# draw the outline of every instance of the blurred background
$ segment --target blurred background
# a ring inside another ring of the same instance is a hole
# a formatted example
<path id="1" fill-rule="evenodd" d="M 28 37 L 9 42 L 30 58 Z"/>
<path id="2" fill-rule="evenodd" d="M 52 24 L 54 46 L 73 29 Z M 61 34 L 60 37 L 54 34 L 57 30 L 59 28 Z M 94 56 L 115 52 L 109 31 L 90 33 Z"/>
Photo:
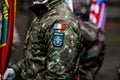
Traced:
<path id="1" fill-rule="evenodd" d="M 106 52 L 102 67 L 101 68 L 96 78 L 96 80 L 118 80 L 118 75 L 117 71 L 119 66 L 120 66 L 120 0 L 107 0 L 107 5 L 106 3 L 107 9 L 107 13 L 106 28 L 105 33 L 106 41 L 107 49 L 106 47 Z M 23 47 L 26 35 L 27 29 L 28 31 L 29 26 L 32 21 L 34 17 L 34 14 L 30 11 L 29 7 L 31 6 L 33 0 L 17 0 L 17 5 L 16 22 L 16 26 L 15 26 L 18 33 L 19 38 L 20 40 L 20 44 L 18 44 L 14 50 L 13 49 L 11 58 L 10 62 L 10 65 L 15 63 L 22 59 L 23 57 Z"/>

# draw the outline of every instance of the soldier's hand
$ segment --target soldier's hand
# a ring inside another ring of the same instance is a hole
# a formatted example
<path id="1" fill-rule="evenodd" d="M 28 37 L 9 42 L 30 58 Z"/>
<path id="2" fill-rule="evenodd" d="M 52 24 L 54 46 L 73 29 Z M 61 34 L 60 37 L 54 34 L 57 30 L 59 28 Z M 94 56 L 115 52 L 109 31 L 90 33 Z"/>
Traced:
<path id="1" fill-rule="evenodd" d="M 6 68 L 8 69 L 5 71 L 3 79 L 7 79 L 11 80 L 15 78 L 15 73 L 14 69 L 10 68 Z"/>

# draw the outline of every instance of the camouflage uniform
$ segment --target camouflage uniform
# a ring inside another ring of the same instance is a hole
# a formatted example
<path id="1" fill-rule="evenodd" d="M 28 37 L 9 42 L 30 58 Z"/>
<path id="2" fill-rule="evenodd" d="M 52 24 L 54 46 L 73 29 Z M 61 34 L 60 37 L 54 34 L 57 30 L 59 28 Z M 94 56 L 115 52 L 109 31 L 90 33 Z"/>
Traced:
<path id="1" fill-rule="evenodd" d="M 81 26 L 80 26 L 82 30 L 82 38 L 83 38 L 82 42 L 83 46 L 83 50 L 81 54 L 79 55 L 81 56 L 80 63 L 80 68 L 79 68 L 81 75 L 81 80 L 94 80 L 96 75 L 100 68 L 101 67 L 104 56 L 105 50 L 104 34 L 98 26 L 93 23 L 89 21 L 86 21 L 82 22 L 79 18 L 79 22 Z"/>
<path id="2" fill-rule="evenodd" d="M 83 41 L 82 39 L 83 50 L 80 55 L 81 57 L 80 62 L 80 66 L 79 71 L 80 69 L 81 80 L 94 80 L 98 71 L 99 71 L 100 67 L 101 67 L 104 56 L 105 50 L 105 45 L 104 32 L 95 24 L 90 21 L 89 20 L 89 5 L 83 4 L 82 2 L 81 3 L 80 2 L 81 8 L 75 11 L 74 12 L 75 16 L 76 15 L 80 25 L 80 27 L 82 31 L 82 35 Z M 83 9 L 83 7 L 85 8 L 86 6 L 86 13 L 84 10 L 84 14 L 81 9 Z M 79 0 L 81 1 L 82 1 L 83 0 Z M 86 16 L 88 17 L 85 17 Z"/>
<path id="3" fill-rule="evenodd" d="M 24 59 L 16 64 L 15 64 L 11 67 L 14 68 L 14 69 L 16 73 L 16 79 L 14 80 L 74 80 L 75 78 L 75 74 L 76 74 L 78 70 L 78 66 L 80 58 L 79 53 L 80 53 L 81 39 L 81 31 L 78 22 L 75 18 L 73 14 L 66 3 L 62 0 L 50 0 L 44 5 L 46 5 L 48 10 L 44 10 L 45 12 L 42 17 L 40 14 L 37 14 L 38 17 L 36 18 L 35 19 L 31 25 L 27 35 L 26 44 L 25 48 Z M 64 25 L 64 28 L 55 28 L 56 23 L 57 24 Z"/>

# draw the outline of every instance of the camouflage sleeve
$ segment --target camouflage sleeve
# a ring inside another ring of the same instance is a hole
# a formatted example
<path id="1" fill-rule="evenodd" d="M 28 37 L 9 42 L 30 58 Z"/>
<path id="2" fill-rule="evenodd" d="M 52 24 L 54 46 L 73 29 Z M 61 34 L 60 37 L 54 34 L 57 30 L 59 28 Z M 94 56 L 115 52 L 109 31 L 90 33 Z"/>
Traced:
<path id="1" fill-rule="evenodd" d="M 60 23 L 55 23 L 51 29 L 50 34 L 51 32 L 50 37 L 48 40 L 49 40 L 48 53 L 49 51 L 48 56 L 48 60 L 47 64 L 48 62 L 47 68 L 48 66 L 48 71 L 53 75 L 58 75 L 55 79 L 65 80 L 67 79 L 71 80 L 70 79 L 72 76 L 73 75 L 72 72 L 74 70 L 73 67 L 74 62 L 72 61 L 74 60 L 76 55 L 77 55 L 77 49 L 78 41 L 78 37 L 77 30 L 73 29 L 75 26 L 77 29 L 77 25 L 75 24 L 70 24 L 70 26 L 67 24 L 62 23 L 58 22 Z M 50 80 L 52 79 L 49 75 L 47 79 L 51 78 L 50 79 Z M 58 28 L 58 25 L 62 27 L 60 28 Z M 64 26 L 64 30 L 63 28 L 62 26 Z"/>
<path id="2" fill-rule="evenodd" d="M 75 69 L 76 62 L 74 62 L 74 60 L 77 54 L 78 50 L 78 38 L 82 35 L 78 35 L 78 24 L 71 22 L 70 24 L 66 24 L 62 22 L 56 22 L 51 26 L 47 26 L 46 29 L 41 27 L 42 29 L 42 31 L 39 31 L 38 26 L 33 28 L 29 35 L 29 38 L 27 46 L 27 50 L 25 53 L 25 57 L 23 60 L 16 64 L 12 66 L 15 70 L 16 71 L 17 79 L 20 77 L 18 76 L 23 77 L 24 80 L 27 77 L 29 77 L 33 79 L 38 79 L 51 80 L 55 80 L 59 79 L 62 80 L 66 80 L 66 79 L 70 80 L 72 74 Z M 44 25 L 45 26 L 48 24 Z M 32 75 L 34 76 L 31 76 Z"/>
<path id="3" fill-rule="evenodd" d="M 14 69 L 16 73 L 16 77 L 15 80 L 17 79 L 18 80 L 26 79 L 26 76 L 29 75 L 28 73 L 32 74 L 31 73 L 33 74 L 33 72 L 31 72 L 32 67 L 30 66 L 34 66 L 34 64 L 38 65 L 39 63 L 38 62 L 30 61 L 30 59 L 38 60 L 39 58 L 38 59 L 39 56 L 34 57 L 33 55 L 32 57 L 32 53 L 36 54 L 39 52 L 32 51 L 32 47 L 30 46 L 33 46 L 32 42 L 33 43 L 33 41 L 36 42 L 36 39 L 38 41 L 37 37 L 39 32 L 38 29 L 39 28 L 35 29 L 36 28 L 35 23 L 35 22 L 37 19 L 36 17 L 31 24 L 27 33 L 27 34 L 24 47 L 24 55 L 23 53 L 24 57 L 24 58 L 16 63 L 12 65 L 9 66 Z M 36 44 L 34 44 L 35 45 L 38 44 L 37 42 Z M 38 27 L 40 25 L 36 26 Z M 32 65 L 29 65 L 30 64 Z"/>
<path id="4" fill-rule="evenodd" d="M 81 70 L 82 78 L 88 80 L 93 80 L 93 77 L 94 79 L 96 75 L 100 68 L 101 67 L 104 56 L 105 50 L 105 42 L 104 35 L 103 31 L 94 24 L 90 22 L 86 22 L 85 24 L 84 22 L 84 30 L 86 29 L 85 33 L 84 31 L 85 34 L 83 35 L 84 37 L 83 43 L 84 47 L 84 54 L 82 54 L 81 58 L 80 69 L 83 69 Z M 89 38 L 85 37 L 88 36 L 89 36 Z"/>

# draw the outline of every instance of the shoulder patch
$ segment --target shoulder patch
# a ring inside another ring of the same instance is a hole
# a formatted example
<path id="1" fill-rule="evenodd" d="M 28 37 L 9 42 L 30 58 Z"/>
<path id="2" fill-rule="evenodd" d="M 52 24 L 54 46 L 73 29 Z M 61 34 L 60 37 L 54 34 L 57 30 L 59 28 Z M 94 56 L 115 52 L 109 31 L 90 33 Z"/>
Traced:
<path id="1" fill-rule="evenodd" d="M 65 30 L 66 28 L 66 24 L 55 23 L 54 25 L 54 29 L 61 30 Z"/>
<path id="2" fill-rule="evenodd" d="M 53 36 L 52 42 L 55 47 L 61 47 L 63 45 L 64 39 L 64 33 L 60 32 L 55 32 L 54 31 Z"/>

